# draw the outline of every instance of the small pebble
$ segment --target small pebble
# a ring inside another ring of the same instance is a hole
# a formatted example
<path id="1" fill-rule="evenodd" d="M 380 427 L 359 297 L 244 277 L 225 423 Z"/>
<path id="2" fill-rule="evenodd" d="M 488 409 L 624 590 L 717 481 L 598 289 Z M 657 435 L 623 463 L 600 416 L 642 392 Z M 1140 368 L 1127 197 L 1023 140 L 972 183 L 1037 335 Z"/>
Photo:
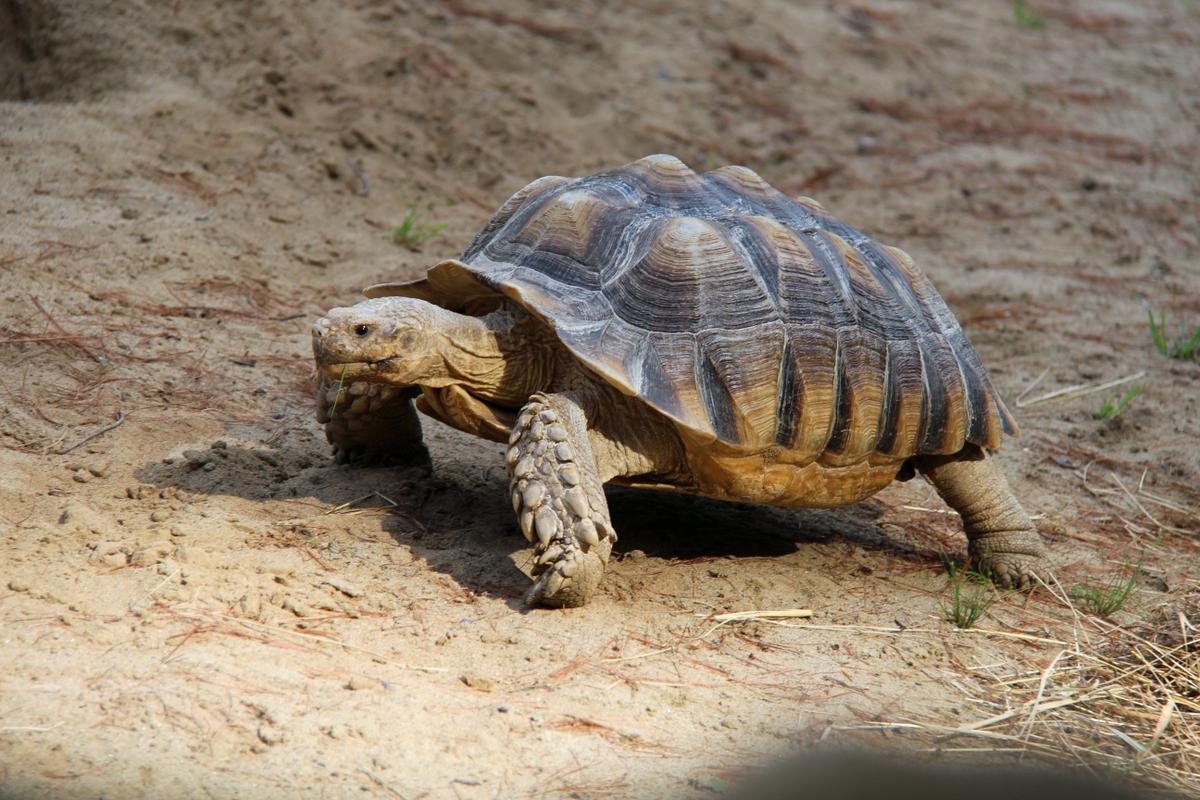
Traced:
<path id="1" fill-rule="evenodd" d="M 490 692 L 494 690 L 496 684 L 492 680 L 476 673 L 465 673 L 458 678 L 466 685 L 474 689 L 485 692 Z"/>
<path id="2" fill-rule="evenodd" d="M 359 676 L 352 676 L 345 685 L 345 688 L 352 691 L 357 691 L 366 690 L 374 687 L 376 682 L 367 678 Z"/>
<path id="3" fill-rule="evenodd" d="M 25 592 L 29 590 L 29 586 L 25 581 L 15 578 L 9 581 L 7 585 L 10 590 L 14 592 Z"/>
<path id="4" fill-rule="evenodd" d="M 202 470 L 206 472 L 211 472 L 216 469 L 216 464 L 213 462 L 207 462 L 202 465 Z"/>
<path id="5" fill-rule="evenodd" d="M 87 483 L 92 480 L 92 474 L 86 470 L 80 469 L 73 472 L 73 478 L 76 482 L 83 483 Z"/>
<path id="6" fill-rule="evenodd" d="M 352 598 L 358 597 L 363 594 L 363 590 L 356 585 L 345 580 L 336 577 L 324 580 L 323 583 Z"/>
<path id="7" fill-rule="evenodd" d="M 154 522 L 162 522 L 169 518 L 169 512 L 162 510 L 156 510 L 150 514 L 150 520 Z"/>
<path id="8" fill-rule="evenodd" d="M 282 731 L 267 724 L 263 724 L 259 726 L 257 733 L 258 738 L 262 743 L 270 745 L 278 744 L 284 740 L 284 735 Z"/>

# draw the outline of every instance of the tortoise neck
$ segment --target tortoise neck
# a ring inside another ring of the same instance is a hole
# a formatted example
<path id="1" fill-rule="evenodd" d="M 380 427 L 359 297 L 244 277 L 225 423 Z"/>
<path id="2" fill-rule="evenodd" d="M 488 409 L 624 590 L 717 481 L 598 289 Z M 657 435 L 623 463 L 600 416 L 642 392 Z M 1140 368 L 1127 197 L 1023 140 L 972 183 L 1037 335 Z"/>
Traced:
<path id="1" fill-rule="evenodd" d="M 459 385 L 478 398 L 492 405 L 514 409 L 523 406 L 534 392 L 547 388 L 554 373 L 554 337 L 527 314 L 506 307 L 485 316 L 477 317 L 440 310 L 447 318 L 439 327 L 439 351 L 444 362 L 446 375 L 442 385 Z"/>

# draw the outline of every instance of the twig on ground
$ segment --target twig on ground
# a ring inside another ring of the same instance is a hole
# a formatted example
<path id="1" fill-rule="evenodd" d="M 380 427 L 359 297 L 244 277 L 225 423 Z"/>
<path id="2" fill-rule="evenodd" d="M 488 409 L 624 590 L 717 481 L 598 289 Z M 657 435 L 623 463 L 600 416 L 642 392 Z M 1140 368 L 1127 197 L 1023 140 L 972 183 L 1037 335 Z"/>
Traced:
<path id="1" fill-rule="evenodd" d="M 103 434 L 114 429 L 122 424 L 125 420 L 126 416 L 123 410 L 119 410 L 116 419 L 112 422 L 97 430 L 87 435 L 73 444 L 57 451 L 57 455 L 64 455 L 72 451 Z"/>
<path id="2" fill-rule="evenodd" d="M 386 792 L 390 796 L 397 798 L 400 800 L 406 800 L 406 796 L 391 786 L 380 777 L 369 770 L 360 768 L 358 771 L 365 775 L 374 783 Z"/>
<path id="3" fill-rule="evenodd" d="M 346 650 L 364 654 L 381 663 L 407 670 L 435 673 L 450 672 L 448 668 L 415 665 L 397 661 L 383 654 L 327 636 L 305 633 L 274 625 L 244 618 L 221 612 L 203 611 L 184 611 L 170 608 L 166 611 L 172 616 L 195 623 L 199 628 L 180 635 L 189 638 L 197 632 L 217 632 L 237 636 L 236 628 L 241 628 L 257 637 L 263 642 L 296 648 L 303 645 L 288 641 L 286 637 L 295 637 L 308 642 L 337 646 Z M 267 639 L 267 635 L 281 637 L 276 640 Z"/>
<path id="4" fill-rule="evenodd" d="M 1058 389 L 1028 401 L 1022 401 L 1019 397 L 1014 404 L 1019 408 L 1028 408 L 1043 403 L 1053 401 L 1062 401 L 1085 396 L 1121 385 L 1144 377 L 1147 373 L 1143 370 L 1135 374 L 1111 381 L 1095 385 L 1080 384 Z"/>
<path id="5" fill-rule="evenodd" d="M 76 340 L 82 336 L 69 334 L 48 311 L 44 308 L 36 297 L 30 295 L 29 298 L 32 303 L 41 313 L 53 328 L 59 332 L 62 336 L 64 341 L 67 341 L 97 363 L 103 363 L 107 360 L 97 355 L 78 341 Z"/>
<path id="6" fill-rule="evenodd" d="M 1155 525 L 1159 528 L 1172 531 L 1178 533 L 1184 533 L 1182 529 L 1167 525 L 1161 522 L 1146 510 L 1145 506 L 1127 489 L 1122 481 L 1118 478 L 1116 474 L 1110 471 L 1110 476 L 1123 492 L 1137 508 L 1144 515 Z"/>
<path id="7" fill-rule="evenodd" d="M 136 600 L 131 600 L 127 606 L 131 612 L 136 610 L 169 582 L 177 577 L 180 573 L 180 567 L 176 568 L 155 585 L 153 588 Z"/>
<path id="8" fill-rule="evenodd" d="M 50 726 L 0 726 L 0 733 L 9 732 L 45 732 L 53 730 L 63 726 L 66 722 L 59 722 Z"/>
<path id="9" fill-rule="evenodd" d="M 503 12 L 469 7 L 458 0 L 445 0 L 444 6 L 457 16 L 483 19 L 498 25 L 509 25 L 519 27 L 536 34 L 552 38 L 569 39 L 584 37 L 589 33 L 582 27 L 555 25 L 530 18 L 511 15 Z"/>
<path id="10" fill-rule="evenodd" d="M 343 513 L 356 513 L 366 511 L 377 511 L 381 510 L 388 511 L 398 504 L 376 491 L 367 494 L 341 504 L 324 512 L 324 515 L 329 515 Z M 385 509 L 357 509 L 349 510 L 353 506 L 358 503 L 374 497 L 379 497 L 389 503 L 389 507 Z"/>
<path id="11" fill-rule="evenodd" d="M 809 618 L 813 616 L 813 611 L 809 609 L 784 609 L 782 610 L 752 610 L 719 614 L 708 618 L 720 622 L 730 622 L 765 619 Z"/>
<path id="12" fill-rule="evenodd" d="M 1016 397 L 1014 402 L 1017 407 L 1021 407 L 1024 400 L 1032 390 L 1038 386 L 1050 372 L 1050 368 L 1048 366 Z"/>

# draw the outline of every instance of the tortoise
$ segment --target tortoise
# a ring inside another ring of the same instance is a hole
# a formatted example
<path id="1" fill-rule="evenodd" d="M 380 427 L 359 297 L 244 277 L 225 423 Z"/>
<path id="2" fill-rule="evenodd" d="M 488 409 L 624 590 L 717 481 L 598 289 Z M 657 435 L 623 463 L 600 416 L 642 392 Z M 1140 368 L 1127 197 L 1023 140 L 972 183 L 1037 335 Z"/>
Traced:
<path id="1" fill-rule="evenodd" d="M 418 280 L 369 287 L 364 302 L 330 311 L 313 326 L 313 348 L 319 371 L 318 416 L 340 460 L 427 461 L 415 408 L 458 429 L 508 445 L 506 460 L 513 508 L 535 555 L 527 603 L 578 607 L 594 596 L 616 538 L 602 486 L 611 483 L 788 507 L 835 507 L 865 499 L 896 480 L 922 473 L 962 519 L 973 561 L 1003 587 L 1024 587 L 1036 579 L 1044 554 L 1040 538 L 991 455 L 1018 427 L 946 303 L 909 256 L 833 218 L 813 199 L 787 197 L 744 166 L 727 166 L 699 175 L 675 157 L 655 154 L 620 168 L 580 178 L 542 177 L 505 202 L 458 259 L 441 261 Z"/>

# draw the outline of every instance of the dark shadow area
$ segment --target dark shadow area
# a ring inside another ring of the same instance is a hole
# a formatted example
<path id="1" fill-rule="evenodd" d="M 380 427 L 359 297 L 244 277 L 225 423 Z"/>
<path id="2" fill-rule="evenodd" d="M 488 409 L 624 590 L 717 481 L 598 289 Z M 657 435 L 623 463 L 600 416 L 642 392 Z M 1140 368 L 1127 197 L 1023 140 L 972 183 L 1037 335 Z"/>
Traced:
<path id="1" fill-rule="evenodd" d="M 1151 797 L 1180 797 L 1157 792 L 1151 793 L 1127 784 L 1125 780 L 1109 773 L 1104 782 L 1094 776 L 1106 773 L 1102 770 L 1067 769 L 1038 764 L 1031 760 L 1018 764 L 999 762 L 996 756 L 959 756 L 946 763 L 932 763 L 902 759 L 893 754 L 847 751 L 822 752 L 817 751 L 779 762 L 724 795 L 731 800 L 790 800 L 802 798 L 821 798 L 825 800 L 991 800 L 1138 800 Z"/>
<path id="2" fill-rule="evenodd" d="M 530 580 L 512 561 L 514 551 L 527 547 L 513 514 L 503 461 L 491 443 L 478 443 L 479 462 L 457 460 L 435 441 L 430 443 L 435 460 L 432 474 L 416 468 L 352 467 L 335 465 L 311 429 L 292 431 L 287 443 L 276 446 L 218 440 L 205 449 L 186 450 L 181 457 L 145 464 L 137 473 L 138 480 L 162 488 L 172 487 L 193 499 L 205 495 L 236 496 L 251 500 L 283 500 L 309 498 L 330 509 L 355 501 L 354 506 L 380 508 L 396 502 L 393 513 L 379 515 L 380 524 L 393 540 L 470 592 L 502 599 L 516 609 Z M 783 556 L 797 551 L 797 544 L 843 540 L 931 565 L 938 563 L 939 554 L 890 537 L 878 524 L 885 508 L 872 500 L 837 509 L 784 509 L 761 505 L 733 503 L 668 492 L 609 487 L 607 491 L 613 522 L 619 537 L 613 553 L 618 559 L 635 550 L 667 561 L 712 557 L 755 558 Z M 312 507 L 314 517 L 324 513 Z M 464 436 L 463 443 L 477 442 Z"/>
<path id="3" fill-rule="evenodd" d="M 620 537 L 615 549 L 618 553 L 640 550 L 649 555 L 669 559 L 690 559 L 708 556 L 753 557 L 779 556 L 795 552 L 797 543 L 827 541 L 836 536 L 884 542 L 883 531 L 863 520 L 878 516 L 880 510 L 873 504 L 863 504 L 836 510 L 786 509 L 763 505 L 728 502 L 690 495 L 609 486 L 607 493 L 612 519 Z"/>
<path id="4" fill-rule="evenodd" d="M 304 430 L 289 438 L 296 440 L 280 447 L 256 446 L 252 442 L 219 440 L 207 448 L 188 450 L 179 458 L 145 464 L 137 473 L 138 480 L 162 488 L 172 487 L 194 501 L 206 496 L 232 496 L 252 500 L 310 500 L 316 503 L 297 507 L 298 515 L 310 514 L 337 527 L 338 513 L 323 517 L 325 512 L 349 503 L 348 511 L 361 508 L 392 509 L 373 518 L 396 543 L 408 546 L 412 554 L 471 592 L 503 599 L 516 609 L 529 580 L 509 558 L 514 550 L 525 545 L 512 514 L 502 464 L 491 467 L 459 462 L 437 461 L 433 475 L 420 468 L 356 467 L 335 464 L 312 431 Z"/>
<path id="5" fill-rule="evenodd" d="M 0 101 L 58 101 L 75 99 L 120 85 L 124 81 L 115 68 L 121 44 L 103 35 L 96 35 L 94 21 L 88 18 L 95 8 L 83 9 L 43 0 L 0 0 Z"/>

